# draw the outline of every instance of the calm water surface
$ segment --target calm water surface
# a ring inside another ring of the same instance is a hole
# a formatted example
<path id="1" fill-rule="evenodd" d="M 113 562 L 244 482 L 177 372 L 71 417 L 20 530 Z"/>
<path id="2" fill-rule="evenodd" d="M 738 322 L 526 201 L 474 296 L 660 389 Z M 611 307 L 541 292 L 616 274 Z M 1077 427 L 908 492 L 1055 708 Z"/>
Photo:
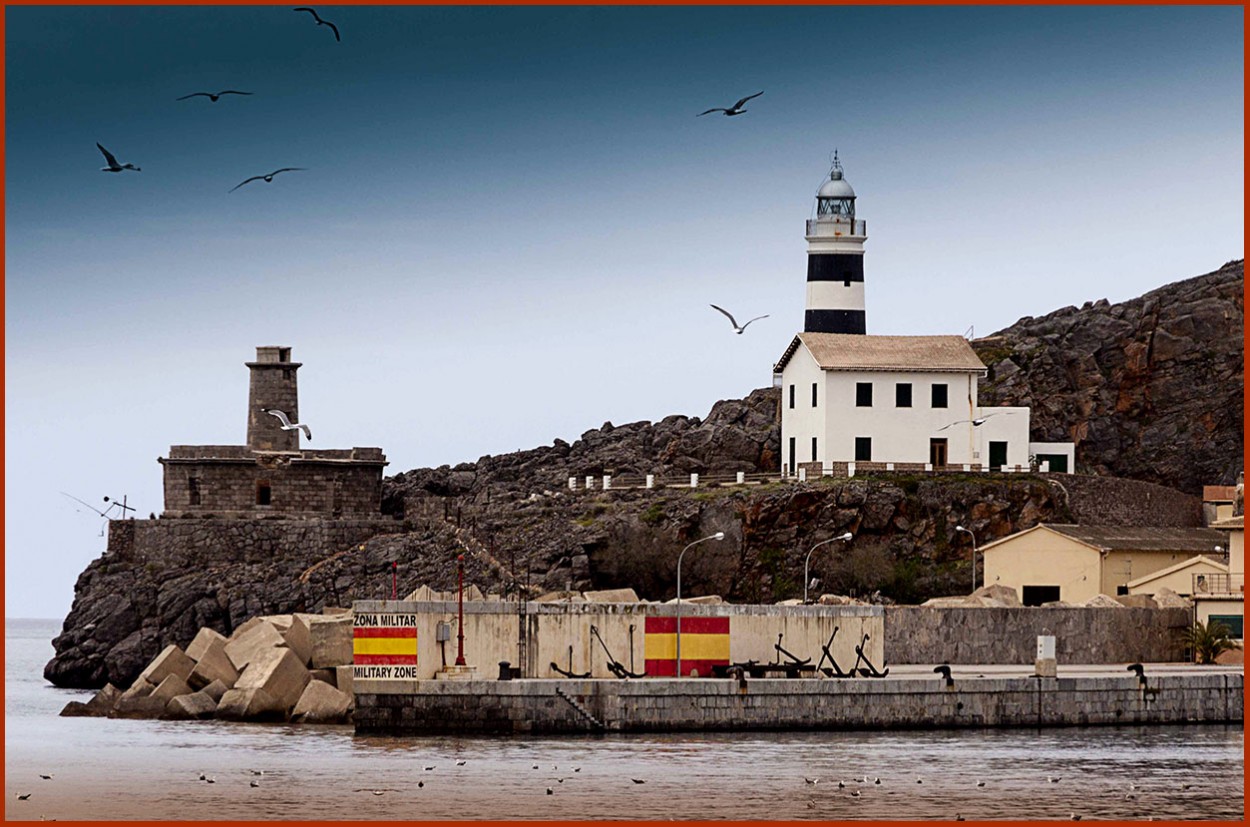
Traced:
<path id="1" fill-rule="evenodd" d="M 1151 727 L 933 732 L 632 735 L 595 738 L 356 738 L 350 728 L 61 718 L 56 715 L 68 700 L 89 698 L 92 693 L 52 688 L 40 677 L 60 621 L 9 619 L 6 623 L 5 818 L 188 819 L 478 819 L 484 818 L 801 819 L 1054 819 L 1080 813 L 1083 819 L 1243 819 L 1244 739 L 1241 727 Z"/>

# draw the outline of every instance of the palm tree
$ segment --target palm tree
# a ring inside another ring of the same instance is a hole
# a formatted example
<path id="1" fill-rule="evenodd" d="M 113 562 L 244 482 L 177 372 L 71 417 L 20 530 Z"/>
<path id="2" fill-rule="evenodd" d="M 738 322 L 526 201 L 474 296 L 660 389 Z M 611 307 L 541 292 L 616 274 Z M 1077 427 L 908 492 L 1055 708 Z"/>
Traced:
<path id="1" fill-rule="evenodd" d="M 1221 653 L 1243 648 L 1231 637 L 1229 627 L 1218 621 L 1211 621 L 1208 625 L 1197 620 L 1193 626 L 1184 630 L 1181 636 L 1183 643 L 1193 651 L 1197 664 L 1214 664 Z"/>

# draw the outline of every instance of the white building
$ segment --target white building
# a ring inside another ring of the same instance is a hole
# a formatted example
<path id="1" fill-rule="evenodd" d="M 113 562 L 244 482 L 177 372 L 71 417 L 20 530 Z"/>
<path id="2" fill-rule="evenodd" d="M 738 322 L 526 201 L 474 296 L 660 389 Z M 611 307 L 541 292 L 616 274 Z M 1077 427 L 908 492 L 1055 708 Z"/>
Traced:
<path id="1" fill-rule="evenodd" d="M 792 475 L 809 463 L 819 463 L 821 472 L 844 473 L 850 463 L 893 466 L 896 471 L 946 466 L 992 469 L 1029 470 L 1031 457 L 1042 470 L 1073 472 L 1073 443 L 1029 443 L 1029 408 L 1023 407 L 980 408 L 977 401 L 977 381 L 987 370 L 965 338 L 958 336 L 866 336 L 863 260 L 866 222 L 855 219 L 855 196 L 835 156 L 833 171 L 818 193 L 815 219 L 807 221 L 808 267 L 805 331 L 796 335 L 774 368 L 775 381 L 782 389 L 782 473 Z"/>

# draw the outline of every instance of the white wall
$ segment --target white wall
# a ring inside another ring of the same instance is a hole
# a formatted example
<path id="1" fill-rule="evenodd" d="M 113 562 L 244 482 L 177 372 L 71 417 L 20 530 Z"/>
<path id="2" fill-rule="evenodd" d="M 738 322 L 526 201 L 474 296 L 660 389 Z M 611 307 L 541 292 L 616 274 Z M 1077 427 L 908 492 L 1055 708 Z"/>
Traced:
<path id="1" fill-rule="evenodd" d="M 988 444 L 992 441 L 1007 441 L 1007 458 L 1005 464 L 1013 467 L 1020 466 L 1027 471 L 1029 464 L 1029 431 L 1030 411 L 1029 407 L 993 407 L 980 409 L 978 415 L 983 418 L 992 413 L 982 425 L 975 428 L 979 442 L 979 457 L 971 461 L 988 464 L 990 457 Z"/>
<path id="2" fill-rule="evenodd" d="M 784 473 L 789 467 L 789 441 L 791 437 L 795 438 L 795 463 L 811 462 L 811 437 L 818 437 L 818 461 L 828 461 L 825 432 L 826 428 L 825 418 L 828 407 L 826 377 L 806 347 L 800 344 L 782 372 L 782 422 L 781 465 Z M 817 407 L 813 408 L 811 404 L 811 387 L 814 382 L 818 385 Z M 790 388 L 794 385 L 795 407 L 789 408 Z"/>
<path id="3" fill-rule="evenodd" d="M 1053 455 L 1066 455 L 1068 464 L 1067 473 L 1075 473 L 1075 444 L 1070 442 L 1064 443 L 1051 443 L 1035 442 L 1029 444 L 1029 453 L 1036 456 L 1040 454 Z M 1054 472 L 1053 468 L 1047 470 Z"/>

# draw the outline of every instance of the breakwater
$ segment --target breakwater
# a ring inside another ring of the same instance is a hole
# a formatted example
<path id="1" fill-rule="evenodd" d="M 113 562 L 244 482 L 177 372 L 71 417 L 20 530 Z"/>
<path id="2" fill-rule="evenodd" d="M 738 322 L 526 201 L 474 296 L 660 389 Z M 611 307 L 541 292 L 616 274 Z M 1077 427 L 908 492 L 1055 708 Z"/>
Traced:
<path id="1" fill-rule="evenodd" d="M 995 727 L 1040 727 L 1241 722 L 1244 716 L 1244 675 L 1235 671 L 1207 672 L 1192 670 L 1150 675 L 1143 684 L 1135 675 L 1079 673 L 1071 677 L 1045 678 L 1023 675 L 955 675 L 950 684 L 926 667 L 903 676 L 878 679 L 732 679 L 564 680 L 370 681 L 356 695 L 355 727 L 360 734 L 581 734 L 601 732 L 912 729 Z"/>

